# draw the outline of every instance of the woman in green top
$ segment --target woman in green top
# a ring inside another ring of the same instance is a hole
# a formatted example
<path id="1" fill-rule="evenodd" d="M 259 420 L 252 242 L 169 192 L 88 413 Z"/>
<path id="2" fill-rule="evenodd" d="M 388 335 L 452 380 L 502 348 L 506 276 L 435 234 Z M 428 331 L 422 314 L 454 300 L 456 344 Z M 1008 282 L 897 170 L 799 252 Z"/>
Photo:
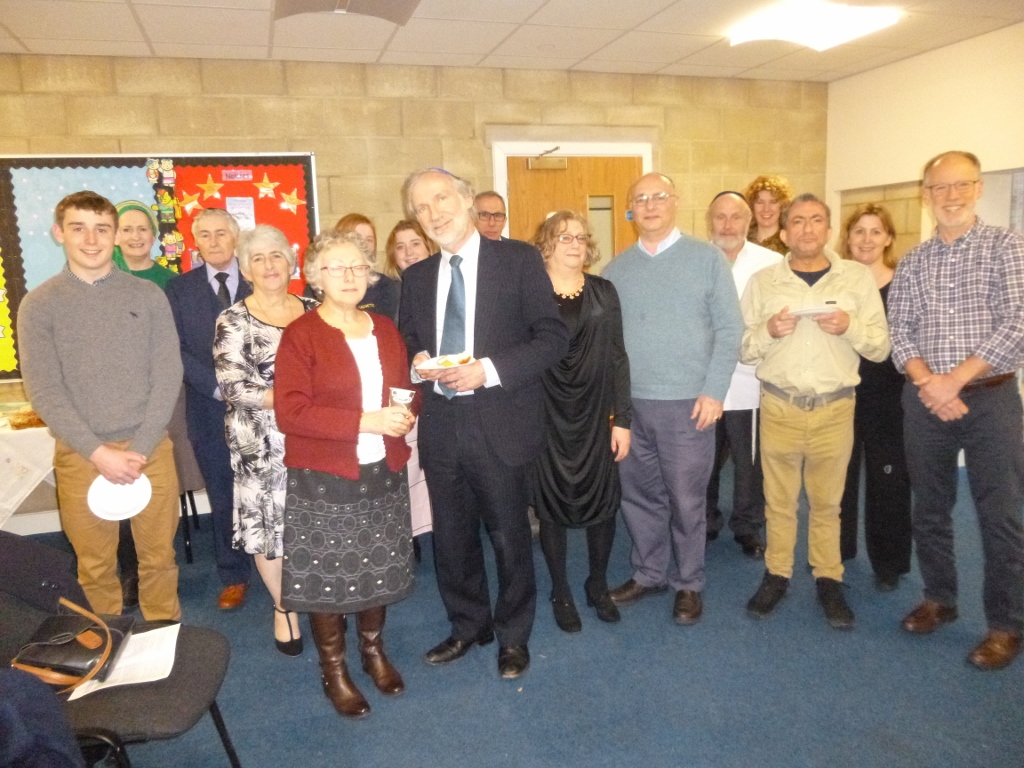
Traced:
<path id="1" fill-rule="evenodd" d="M 113 260 L 119 268 L 137 277 L 153 282 L 163 289 L 169 280 L 176 276 L 176 273 L 154 262 L 151 255 L 158 227 L 151 209 L 139 201 L 129 200 L 119 203 L 115 206 L 118 212 L 118 228 Z"/>

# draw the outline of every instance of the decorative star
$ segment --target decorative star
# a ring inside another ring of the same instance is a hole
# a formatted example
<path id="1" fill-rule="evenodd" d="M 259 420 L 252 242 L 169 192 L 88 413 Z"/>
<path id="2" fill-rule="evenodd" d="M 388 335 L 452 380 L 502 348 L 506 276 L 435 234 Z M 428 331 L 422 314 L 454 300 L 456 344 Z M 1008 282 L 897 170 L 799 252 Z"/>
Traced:
<path id="1" fill-rule="evenodd" d="M 183 209 L 187 214 L 191 215 L 194 209 L 202 210 L 203 206 L 199 202 L 199 193 L 192 195 L 185 193 L 183 193 L 181 204 Z"/>
<path id="2" fill-rule="evenodd" d="M 216 183 L 212 180 L 212 175 L 208 174 L 208 179 L 206 183 L 197 185 L 197 187 L 203 191 L 203 199 L 205 200 L 211 197 L 220 198 L 219 189 L 225 185 Z"/>
<path id="3" fill-rule="evenodd" d="M 274 189 L 279 186 L 280 182 L 270 182 L 267 174 L 265 171 L 262 183 L 261 181 L 253 184 L 259 189 L 259 199 L 266 197 L 272 198 L 276 197 Z"/>
<path id="4" fill-rule="evenodd" d="M 293 214 L 297 214 L 297 208 L 300 204 L 305 206 L 306 202 L 299 199 L 297 195 L 297 187 L 291 194 L 282 194 L 282 201 L 279 206 L 283 210 L 290 210 Z"/>

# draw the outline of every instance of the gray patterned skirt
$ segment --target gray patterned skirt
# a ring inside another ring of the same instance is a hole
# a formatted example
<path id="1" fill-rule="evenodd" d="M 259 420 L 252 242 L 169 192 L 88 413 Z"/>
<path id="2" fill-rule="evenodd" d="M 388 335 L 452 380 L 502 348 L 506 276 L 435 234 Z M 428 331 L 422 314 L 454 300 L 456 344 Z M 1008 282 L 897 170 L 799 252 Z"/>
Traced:
<path id="1" fill-rule="evenodd" d="M 284 516 L 283 551 L 282 606 L 291 611 L 325 613 L 352 613 L 400 601 L 411 593 L 414 583 L 409 492 L 405 467 L 396 474 L 383 461 L 361 466 L 358 482 L 315 470 L 288 468 L 287 492 Z"/>

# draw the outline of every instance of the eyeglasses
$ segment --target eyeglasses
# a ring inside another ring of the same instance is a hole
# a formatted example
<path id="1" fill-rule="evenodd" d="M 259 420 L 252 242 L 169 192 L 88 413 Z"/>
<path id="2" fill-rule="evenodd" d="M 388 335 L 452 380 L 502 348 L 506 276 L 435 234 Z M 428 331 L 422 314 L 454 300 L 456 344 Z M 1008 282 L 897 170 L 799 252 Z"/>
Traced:
<path id="1" fill-rule="evenodd" d="M 961 194 L 969 192 L 980 180 L 974 180 L 970 181 L 962 181 L 950 184 L 938 184 L 924 187 L 934 195 L 941 196 L 947 195 L 952 189 Z"/>
<path id="2" fill-rule="evenodd" d="M 652 195 L 640 194 L 633 197 L 632 201 L 633 207 L 642 207 L 649 204 L 655 207 L 659 207 L 665 205 L 671 199 L 677 196 L 664 192 L 659 192 Z"/>
<path id="3" fill-rule="evenodd" d="M 354 277 L 366 277 L 370 271 L 371 267 L 365 264 L 352 266 L 348 266 L 333 264 L 321 268 L 321 271 L 325 271 L 332 277 L 336 278 L 343 277 L 346 272 L 350 272 Z"/>
<path id="4" fill-rule="evenodd" d="M 496 223 L 501 223 L 505 221 L 507 217 L 506 213 L 500 212 L 492 212 L 480 211 L 477 215 L 479 219 L 486 221 L 492 221 Z"/>
<path id="5" fill-rule="evenodd" d="M 562 244 L 571 244 L 574 240 L 578 242 L 582 245 L 586 245 L 589 241 L 589 235 L 585 234 L 582 234 L 574 236 L 568 233 L 564 233 L 557 236 L 557 241 Z"/>

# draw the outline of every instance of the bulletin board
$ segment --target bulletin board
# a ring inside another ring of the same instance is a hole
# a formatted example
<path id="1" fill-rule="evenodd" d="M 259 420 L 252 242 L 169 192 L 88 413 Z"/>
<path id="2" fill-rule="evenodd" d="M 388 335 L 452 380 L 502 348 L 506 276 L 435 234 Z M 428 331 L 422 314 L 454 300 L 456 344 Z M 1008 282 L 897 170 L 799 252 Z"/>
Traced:
<path id="1" fill-rule="evenodd" d="M 70 193 L 87 189 L 105 196 L 115 204 L 125 200 L 138 200 L 153 209 L 159 228 L 154 259 L 162 265 L 182 274 L 201 262 L 191 234 L 191 220 L 204 208 L 224 208 L 235 216 L 243 230 L 267 223 L 282 230 L 298 254 L 300 266 L 305 250 L 318 231 L 314 157 L 309 153 L 207 155 L 14 157 L 0 155 L 0 380 L 20 379 L 17 351 L 17 310 L 25 294 L 63 269 L 65 259 L 62 248 L 52 237 L 53 212 L 58 202 Z M 301 268 L 293 276 L 292 290 L 302 292 Z"/>

